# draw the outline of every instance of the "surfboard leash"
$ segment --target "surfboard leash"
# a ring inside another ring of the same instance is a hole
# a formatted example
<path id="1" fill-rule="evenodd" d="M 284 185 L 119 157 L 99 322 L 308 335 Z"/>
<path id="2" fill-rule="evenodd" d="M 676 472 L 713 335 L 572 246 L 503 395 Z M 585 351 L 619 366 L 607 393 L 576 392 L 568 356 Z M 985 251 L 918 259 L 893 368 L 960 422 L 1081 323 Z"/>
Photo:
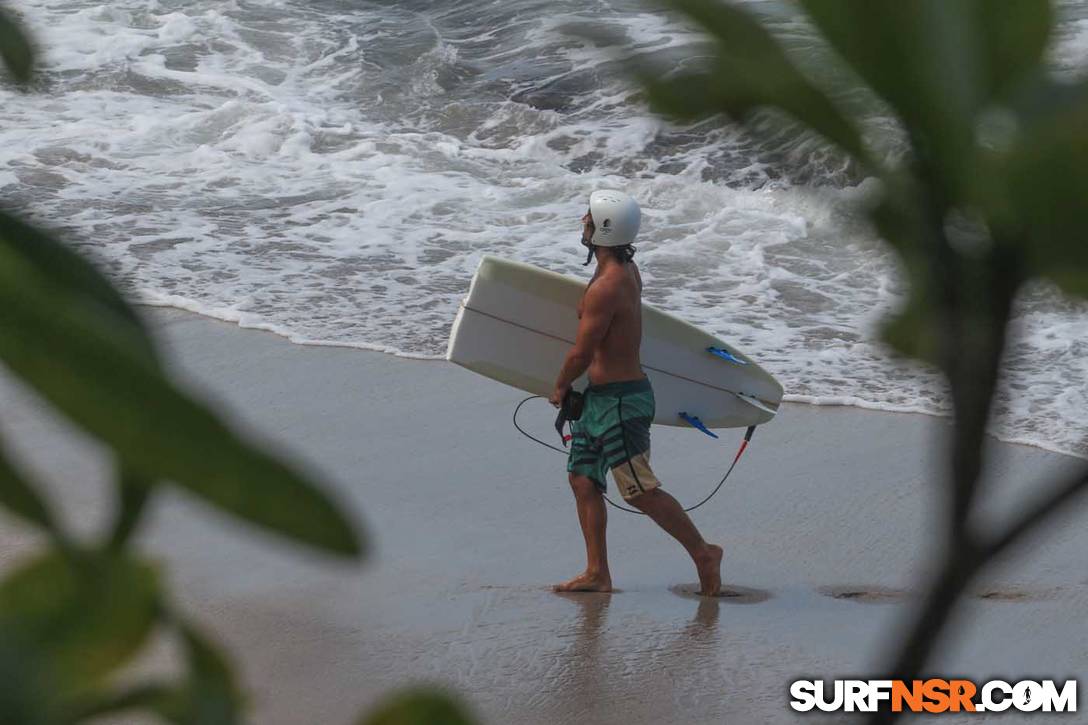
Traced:
<path id="1" fill-rule="evenodd" d="M 739 448 L 731 464 L 721 479 L 709 494 L 697 503 L 689 507 L 683 508 L 684 512 L 691 512 L 704 505 L 719 492 L 739 461 L 746 449 L 757 427 L 753 425 L 747 428 Z M 540 395 L 532 395 L 523 399 L 515 406 L 512 416 L 513 426 L 524 436 L 544 447 L 567 456 L 570 451 L 555 446 L 532 435 L 522 428 L 518 422 L 518 414 L 523 406 L 531 400 L 545 397 Z M 623 428 L 622 409 L 618 411 L 623 443 L 627 462 L 636 481 L 638 477 L 635 471 L 627 448 L 626 433 Z M 601 493 L 606 502 L 614 508 L 636 515 L 646 515 L 644 512 L 615 503 L 606 494 Z M 569 440 L 571 436 L 563 436 L 564 441 Z M 622 395 L 617 405 L 622 406 Z"/>

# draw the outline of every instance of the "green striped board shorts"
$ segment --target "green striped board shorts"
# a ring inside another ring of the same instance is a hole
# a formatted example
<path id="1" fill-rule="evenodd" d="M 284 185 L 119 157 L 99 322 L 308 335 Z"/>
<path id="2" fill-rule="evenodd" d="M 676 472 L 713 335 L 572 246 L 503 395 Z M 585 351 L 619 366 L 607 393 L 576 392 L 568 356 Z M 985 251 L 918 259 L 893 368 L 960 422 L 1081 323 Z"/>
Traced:
<path id="1" fill-rule="evenodd" d="M 610 469 L 622 496 L 627 500 L 659 486 L 660 482 L 650 468 L 650 427 L 655 414 L 655 400 L 648 377 L 637 380 L 591 385 L 585 390 L 583 413 L 580 419 L 572 422 L 572 437 L 567 466 L 567 472 L 588 476 L 602 493 L 606 492 L 605 476 Z"/>

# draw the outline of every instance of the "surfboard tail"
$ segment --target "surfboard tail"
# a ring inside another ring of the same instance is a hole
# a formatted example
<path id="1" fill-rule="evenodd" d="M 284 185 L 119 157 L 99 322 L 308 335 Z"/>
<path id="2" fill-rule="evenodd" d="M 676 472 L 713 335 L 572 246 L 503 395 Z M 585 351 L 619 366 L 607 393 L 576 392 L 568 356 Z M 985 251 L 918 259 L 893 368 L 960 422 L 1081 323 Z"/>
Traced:
<path id="1" fill-rule="evenodd" d="M 456 362 L 454 355 L 454 350 L 458 337 L 458 331 L 464 316 L 465 310 L 465 305 L 463 300 L 459 307 L 450 331 L 445 358 L 447 361 Z"/>

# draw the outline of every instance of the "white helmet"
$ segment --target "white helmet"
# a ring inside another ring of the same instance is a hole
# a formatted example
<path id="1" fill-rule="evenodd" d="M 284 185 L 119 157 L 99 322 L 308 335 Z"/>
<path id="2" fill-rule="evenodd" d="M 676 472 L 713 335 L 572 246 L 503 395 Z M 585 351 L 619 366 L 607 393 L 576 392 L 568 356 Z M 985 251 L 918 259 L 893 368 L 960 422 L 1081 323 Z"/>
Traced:
<path id="1" fill-rule="evenodd" d="M 607 190 L 597 190 L 590 195 L 589 210 L 595 229 L 589 243 L 603 247 L 614 247 L 632 244 L 639 230 L 641 215 L 639 205 L 631 196 L 623 192 Z"/>

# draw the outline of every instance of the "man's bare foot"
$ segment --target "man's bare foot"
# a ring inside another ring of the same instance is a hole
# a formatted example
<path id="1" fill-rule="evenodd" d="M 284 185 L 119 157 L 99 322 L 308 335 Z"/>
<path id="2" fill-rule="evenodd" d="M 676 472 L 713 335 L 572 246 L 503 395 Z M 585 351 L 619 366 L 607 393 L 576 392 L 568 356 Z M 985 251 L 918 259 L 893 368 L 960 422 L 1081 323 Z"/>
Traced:
<path id="1" fill-rule="evenodd" d="M 723 552 L 720 546 L 709 544 L 695 557 L 696 565 L 701 587 L 700 594 L 707 596 L 717 596 L 721 589 L 721 579 L 720 568 Z"/>
<path id="2" fill-rule="evenodd" d="M 584 573 L 564 583 L 553 586 L 553 591 L 558 592 L 612 592 L 612 587 L 610 576 L 606 574 L 602 575 L 592 574 L 585 572 Z"/>

